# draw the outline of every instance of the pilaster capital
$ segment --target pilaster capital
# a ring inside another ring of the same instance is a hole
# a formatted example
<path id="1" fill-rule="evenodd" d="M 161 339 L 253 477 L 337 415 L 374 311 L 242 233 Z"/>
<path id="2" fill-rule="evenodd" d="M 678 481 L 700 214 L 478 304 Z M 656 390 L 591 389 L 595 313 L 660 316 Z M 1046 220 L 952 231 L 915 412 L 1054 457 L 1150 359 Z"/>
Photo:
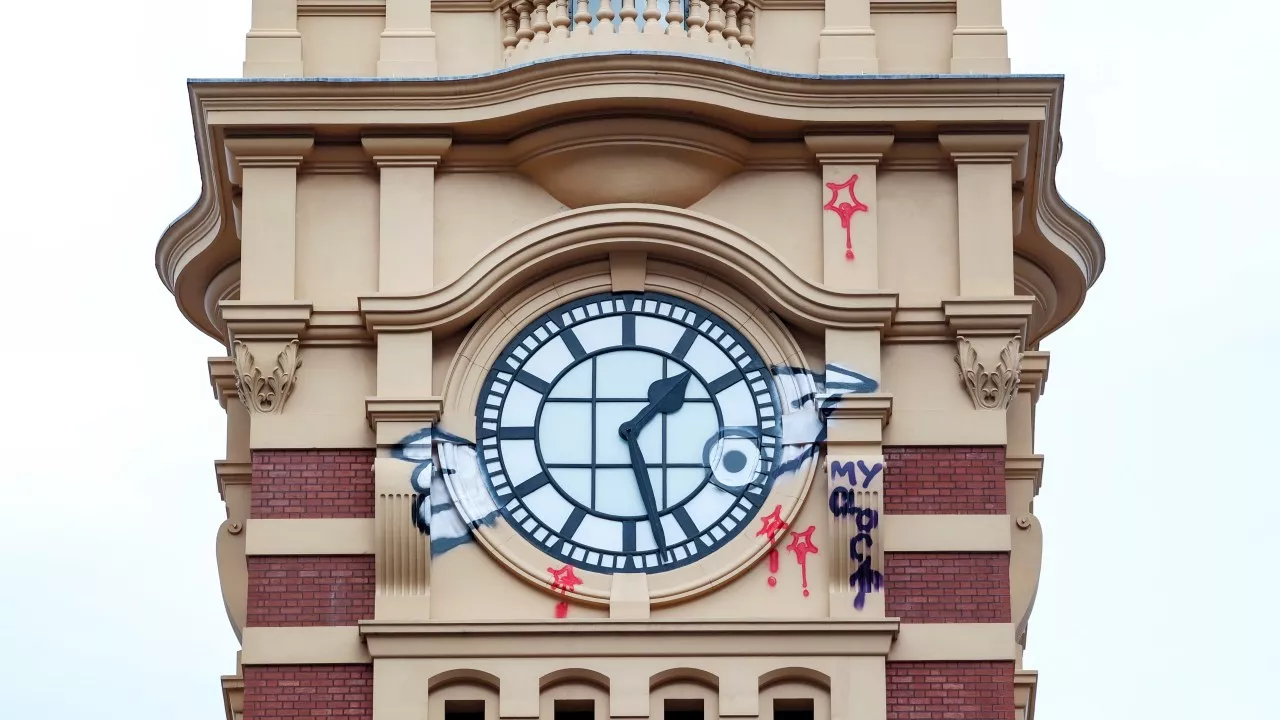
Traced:
<path id="1" fill-rule="evenodd" d="M 405 437 L 439 422 L 443 412 L 443 397 L 402 398 L 386 397 L 368 397 L 365 402 L 366 414 L 370 427 L 374 430 L 377 444 L 381 447 L 397 446 Z"/>
<path id="2" fill-rule="evenodd" d="M 297 341 L 309 325 L 312 314 L 312 305 L 308 303 L 257 303 L 241 301 L 221 301 L 219 305 L 227 330 L 229 342 L 266 341 Z"/>
<path id="3" fill-rule="evenodd" d="M 844 395 L 833 401 L 828 401 L 824 406 L 827 410 L 830 419 L 844 420 L 878 419 L 882 428 L 887 425 L 892 414 L 893 402 L 893 395 L 885 393 L 869 393 L 867 394 L 852 394 Z"/>
<path id="4" fill-rule="evenodd" d="M 1043 394 L 1049 371 L 1050 359 L 1050 353 L 1042 351 L 1028 351 L 1023 353 L 1018 391 L 1030 393 L 1033 402 L 1038 401 Z"/>
<path id="5" fill-rule="evenodd" d="M 250 486 L 252 479 L 252 464 L 227 460 L 215 461 L 215 472 L 220 496 L 225 502 L 227 488 L 237 486 Z"/>
<path id="6" fill-rule="evenodd" d="M 1024 456 L 1008 455 L 1005 461 L 1005 474 L 1006 482 L 1015 482 L 1022 481 L 1032 483 L 1034 494 L 1038 494 L 1042 485 L 1044 462 L 1044 457 L 1040 455 L 1028 455 Z"/>
<path id="7" fill-rule="evenodd" d="M 207 363 L 211 385 L 216 400 L 225 409 L 229 400 L 237 399 L 236 380 L 236 372 L 234 360 L 230 357 L 223 356 L 209 358 Z"/>
<path id="8" fill-rule="evenodd" d="M 882 134 L 861 134 L 839 135 L 832 134 L 806 135 L 804 139 L 809 150 L 822 165 L 841 164 L 878 164 L 894 143 L 894 135 L 890 133 Z"/>
<path id="9" fill-rule="evenodd" d="M 436 167 L 449 149 L 452 142 L 451 138 L 446 136 L 377 136 L 371 135 L 362 137 L 362 145 L 377 167 Z"/>
<path id="10" fill-rule="evenodd" d="M 938 136 L 939 142 L 956 163 L 1013 163 L 1027 147 L 1029 137 L 1024 134 L 985 134 L 945 133 Z"/>
<path id="11" fill-rule="evenodd" d="M 1006 336 L 1017 335 L 1026 336 L 1027 327 L 1035 305 L 1035 298 L 1027 295 L 1002 298 L 976 298 L 972 297 L 944 299 L 942 305 L 949 326 L 954 332 L 971 336 Z"/>
<path id="12" fill-rule="evenodd" d="M 228 165 L 231 169 L 233 183 L 239 183 L 240 171 L 244 168 L 298 167 L 314 147 L 314 138 L 307 135 L 287 136 L 233 137 L 225 139 L 224 147 L 228 157 Z"/>

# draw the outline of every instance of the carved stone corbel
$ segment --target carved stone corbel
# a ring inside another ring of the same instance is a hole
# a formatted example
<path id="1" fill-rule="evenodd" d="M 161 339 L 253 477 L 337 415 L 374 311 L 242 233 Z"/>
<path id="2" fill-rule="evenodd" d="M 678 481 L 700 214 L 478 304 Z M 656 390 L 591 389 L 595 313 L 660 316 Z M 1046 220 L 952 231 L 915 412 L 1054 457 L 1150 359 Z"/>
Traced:
<path id="1" fill-rule="evenodd" d="M 244 342 L 237 341 L 233 343 L 236 372 L 236 387 L 239 398 L 250 412 L 268 414 L 280 413 L 293 389 L 301 362 L 298 352 L 299 342 L 295 339 L 287 344 L 277 357 L 276 364 L 268 377 L 257 367 L 253 354 Z"/>
<path id="2" fill-rule="evenodd" d="M 965 336 L 957 336 L 958 352 L 955 359 L 960 371 L 960 375 L 976 409 L 1006 410 L 1016 393 L 1020 377 L 1022 356 L 1020 336 L 1012 338 L 1000 353 L 999 360 L 992 370 L 988 370 L 986 364 L 980 361 L 978 351 Z"/>

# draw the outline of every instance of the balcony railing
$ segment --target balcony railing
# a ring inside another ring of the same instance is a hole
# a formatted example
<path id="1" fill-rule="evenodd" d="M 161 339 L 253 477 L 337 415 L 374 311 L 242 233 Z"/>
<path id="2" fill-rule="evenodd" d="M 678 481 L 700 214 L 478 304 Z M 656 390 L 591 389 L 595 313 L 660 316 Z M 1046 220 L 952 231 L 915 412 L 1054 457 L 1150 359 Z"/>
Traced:
<path id="1" fill-rule="evenodd" d="M 649 50 L 713 56 L 748 64 L 752 62 L 756 8 L 754 0 L 510 0 L 502 6 L 504 59 L 509 66 L 541 58 L 587 52 L 618 50 Z"/>

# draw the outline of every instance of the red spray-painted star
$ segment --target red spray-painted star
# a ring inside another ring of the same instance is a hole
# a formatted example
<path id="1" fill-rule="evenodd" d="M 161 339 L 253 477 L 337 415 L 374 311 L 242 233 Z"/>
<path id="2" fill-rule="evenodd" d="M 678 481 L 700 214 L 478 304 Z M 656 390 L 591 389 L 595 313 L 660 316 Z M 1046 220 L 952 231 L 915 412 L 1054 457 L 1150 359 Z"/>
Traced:
<path id="1" fill-rule="evenodd" d="M 826 187 L 832 192 L 832 196 L 823 209 L 837 213 L 840 219 L 842 227 L 846 232 L 846 258 L 852 261 L 855 257 L 852 246 L 851 225 L 853 215 L 859 212 L 869 212 L 869 207 L 857 199 L 855 192 L 855 186 L 859 176 L 855 173 L 844 183 L 826 183 Z M 841 190 L 846 191 L 848 200 L 841 200 Z"/>
<path id="2" fill-rule="evenodd" d="M 548 567 L 548 571 L 552 577 L 552 588 L 564 594 L 572 591 L 583 582 L 574 572 L 574 568 L 567 564 L 558 570 Z M 561 619 L 567 617 L 569 604 L 566 599 L 556 605 L 556 617 Z"/>
<path id="3" fill-rule="evenodd" d="M 816 554 L 819 550 L 812 540 L 812 536 L 815 530 L 815 526 L 811 526 L 806 530 L 799 532 L 792 532 L 792 539 L 786 549 L 795 553 L 797 561 L 801 565 L 802 575 L 802 583 L 803 593 L 806 598 L 810 595 L 807 586 L 807 554 Z"/>
<path id="4" fill-rule="evenodd" d="M 781 518 L 781 506 L 777 505 L 770 515 L 761 518 L 762 526 L 755 536 L 767 536 L 772 546 L 778 533 L 786 529 L 786 524 Z M 767 583 L 772 587 L 776 585 L 777 581 L 775 576 L 779 568 L 779 552 L 774 546 L 770 551 L 769 556 L 770 576 Z"/>

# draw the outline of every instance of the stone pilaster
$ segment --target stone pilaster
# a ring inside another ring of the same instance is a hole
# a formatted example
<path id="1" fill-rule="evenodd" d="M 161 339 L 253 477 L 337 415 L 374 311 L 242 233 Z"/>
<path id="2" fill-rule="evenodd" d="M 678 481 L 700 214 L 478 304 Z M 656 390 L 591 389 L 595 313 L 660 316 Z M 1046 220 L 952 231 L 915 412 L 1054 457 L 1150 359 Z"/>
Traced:
<path id="1" fill-rule="evenodd" d="M 241 187 L 241 260 L 240 301 L 253 303 L 287 303 L 295 300 L 297 190 L 298 168 L 315 144 L 311 137 L 254 137 L 250 138 L 229 138 L 224 145 L 231 160 L 231 181 Z"/>
<path id="2" fill-rule="evenodd" d="M 251 28 L 246 37 L 246 50 L 243 71 L 244 77 L 303 77 L 302 38 L 298 28 L 298 0 L 252 0 Z"/>
<path id="3" fill-rule="evenodd" d="M 380 172 L 379 263 L 379 293 L 421 293 L 434 286 L 434 191 L 435 169 L 450 146 L 450 139 L 441 137 L 365 137 L 362 142 Z"/>
<path id="4" fill-rule="evenodd" d="M 1011 72 L 1006 31 L 1002 24 L 1001 0 L 957 0 L 957 26 L 953 33 L 952 74 L 1007 74 Z"/>
<path id="5" fill-rule="evenodd" d="M 819 38 L 819 75 L 831 75 L 874 74 L 878 69 L 875 33 L 871 26 L 871 0 L 825 0 L 825 24 Z"/>
<path id="6" fill-rule="evenodd" d="M 1014 165 L 1028 144 L 1026 135 L 944 134 L 938 138 L 956 164 L 959 214 L 959 284 L 961 297 L 1010 297 L 1014 293 L 1013 212 Z"/>
<path id="7" fill-rule="evenodd" d="M 431 0 L 386 0 L 386 25 L 381 35 L 378 73 L 379 77 L 435 77 L 438 73 L 436 34 L 431 28 Z"/>
<path id="8" fill-rule="evenodd" d="M 823 265 L 825 286 L 845 290 L 875 290 L 879 288 L 877 213 L 877 166 L 894 141 L 893 135 L 812 135 L 805 138 L 807 145 L 821 165 L 823 192 L 821 200 L 823 211 Z"/>

